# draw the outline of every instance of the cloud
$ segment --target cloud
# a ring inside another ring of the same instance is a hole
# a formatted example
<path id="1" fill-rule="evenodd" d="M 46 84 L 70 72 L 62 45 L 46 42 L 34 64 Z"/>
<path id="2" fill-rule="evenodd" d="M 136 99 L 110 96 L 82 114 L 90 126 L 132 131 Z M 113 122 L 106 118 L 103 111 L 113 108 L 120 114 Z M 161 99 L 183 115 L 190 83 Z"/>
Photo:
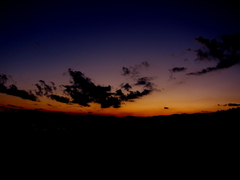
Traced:
<path id="1" fill-rule="evenodd" d="M 132 87 L 132 86 L 129 85 L 129 83 L 125 83 L 127 84 L 122 84 L 119 86 L 127 91 L 128 91 L 133 88 Z"/>
<path id="2" fill-rule="evenodd" d="M 29 92 L 24 90 L 19 90 L 16 86 L 12 84 L 12 86 L 11 84 L 7 90 L 6 89 L 6 94 L 11 95 L 22 98 L 23 99 L 27 99 L 33 101 L 37 101 L 37 97 L 30 91 Z"/>
<path id="3" fill-rule="evenodd" d="M 164 109 L 169 109 L 169 107 L 164 107 Z"/>
<path id="4" fill-rule="evenodd" d="M 227 104 L 222 104 L 224 105 L 218 104 L 218 106 L 240 106 L 240 104 L 234 103 L 229 103 Z"/>
<path id="5" fill-rule="evenodd" d="M 104 107 L 104 104 L 109 102 L 109 101 L 113 102 L 113 99 L 109 97 L 111 97 L 112 93 L 110 93 L 111 89 L 111 86 L 97 86 L 92 82 L 90 78 L 86 77 L 82 72 L 78 71 L 74 71 L 71 69 L 68 70 L 71 79 L 70 81 L 71 85 L 63 85 L 61 86 L 65 88 L 64 90 L 65 94 L 69 95 L 72 99 L 72 103 L 76 103 L 83 106 L 90 106 L 89 103 L 94 102 L 102 104 Z"/>
<path id="6" fill-rule="evenodd" d="M 200 49 L 194 50 L 188 49 L 188 51 L 191 51 L 196 52 L 197 57 L 196 61 L 210 61 L 214 60 L 218 61 L 217 65 L 214 67 L 208 67 L 199 71 L 186 74 L 189 75 L 200 75 L 208 73 L 214 71 L 231 67 L 239 63 L 240 61 L 240 43 L 239 45 L 240 39 L 240 33 L 236 33 L 238 34 L 226 35 L 221 35 L 220 40 L 214 39 L 210 40 L 202 37 L 195 38 L 195 40 L 199 42 L 203 47 Z"/>
<path id="7" fill-rule="evenodd" d="M 35 90 L 36 95 L 41 96 L 43 95 L 42 88 L 39 84 L 35 84 L 35 86 L 36 86 L 38 90 L 37 91 Z"/>
<path id="8" fill-rule="evenodd" d="M 169 70 L 169 71 L 173 73 L 186 71 L 187 68 L 183 67 L 175 67 Z"/>
<path id="9" fill-rule="evenodd" d="M 128 75 L 130 74 L 130 69 L 126 67 L 122 67 L 122 75 L 125 75 L 123 76 Z"/>
<path id="10" fill-rule="evenodd" d="M 0 77 L 0 92 L 20 97 L 23 99 L 28 99 L 36 102 L 38 96 L 39 97 L 44 96 L 56 101 L 67 104 L 77 104 L 81 106 L 89 107 L 91 102 L 92 103 L 100 104 L 101 108 L 107 108 L 111 107 L 116 108 L 120 108 L 123 103 L 127 101 L 131 102 L 144 96 L 148 95 L 155 90 L 155 84 L 150 81 L 154 78 L 150 77 L 134 78 L 137 82 L 134 83 L 135 86 L 143 86 L 142 90 L 131 91 L 132 87 L 129 83 L 121 83 L 120 88 L 114 91 L 111 85 L 106 86 L 102 86 L 94 84 L 90 78 L 86 77 L 83 73 L 79 71 L 75 71 L 71 69 L 68 69 L 68 73 L 70 77 L 70 84 L 66 85 L 61 85 L 64 96 L 59 95 L 54 93 L 56 89 L 54 82 L 50 82 L 48 85 L 44 80 L 39 80 L 39 82 L 35 84 L 36 89 L 34 95 L 31 91 L 19 90 L 14 84 L 8 87 L 4 86 L 8 79 L 8 76 L 1 74 Z M 142 62 L 135 70 L 137 70 L 141 66 L 147 67 L 150 65 L 146 62 Z M 124 94 L 122 91 L 122 89 L 126 91 Z M 127 69 L 124 73 L 128 73 Z M 133 71 L 134 68 L 130 70 Z"/>
<path id="11" fill-rule="evenodd" d="M 117 90 L 116 93 L 117 96 L 119 96 L 119 99 L 121 102 L 124 101 L 134 102 L 134 99 L 137 99 L 147 95 L 151 93 L 152 91 L 153 90 L 144 89 L 144 90 L 140 92 L 141 91 L 136 90 L 138 91 L 129 91 L 129 93 L 125 94 L 123 94 L 121 90 Z"/>
<path id="12" fill-rule="evenodd" d="M 127 83 L 120 87 L 128 91 L 128 93 L 124 94 L 121 89 L 119 89 L 112 93 L 112 89 L 110 85 L 106 86 L 95 85 L 90 78 L 86 77 L 82 72 L 78 71 L 74 71 L 71 69 L 68 70 L 71 79 L 70 81 L 71 85 L 63 85 L 65 94 L 71 97 L 71 103 L 75 103 L 80 105 L 83 106 L 90 106 L 89 103 L 97 103 L 101 105 L 101 108 L 107 108 L 113 106 L 111 107 L 117 108 L 121 107 L 122 102 L 125 101 L 131 101 L 131 102 L 135 99 L 141 98 L 141 97 L 149 94 L 153 91 L 152 86 L 149 85 L 148 79 L 146 80 L 144 84 L 145 90 L 144 88 L 141 92 L 139 91 L 129 91 L 132 87 Z"/>
<path id="13" fill-rule="evenodd" d="M 127 76 L 127 75 L 131 77 L 132 78 L 138 77 L 140 73 L 140 69 L 143 67 L 148 68 L 150 66 L 148 62 L 146 61 L 142 62 L 141 63 L 134 66 L 126 67 L 122 67 L 122 74 L 123 76 Z"/>
<path id="14" fill-rule="evenodd" d="M 140 73 L 140 69 L 143 67 L 148 68 L 150 66 L 148 62 L 146 61 L 140 63 L 132 67 L 131 65 L 129 68 L 125 67 L 122 68 L 122 75 L 127 76 L 125 75 L 129 75 L 132 80 L 136 81 L 137 82 L 133 85 L 140 86 L 138 85 L 143 85 L 143 87 L 147 90 L 158 90 L 154 87 L 156 86 L 153 82 L 149 82 L 155 78 L 151 77 L 139 77 Z M 128 91 L 133 87 L 128 84 L 129 83 L 124 84 L 121 84 L 120 87 Z"/>
<path id="15" fill-rule="evenodd" d="M 153 79 L 150 77 L 141 77 L 143 78 L 138 78 L 137 81 L 138 82 L 134 85 L 145 85 L 151 80 Z"/>
<path id="16" fill-rule="evenodd" d="M 62 96 L 58 96 L 60 95 L 53 94 L 53 90 L 54 91 L 56 90 L 55 83 L 50 81 L 51 85 L 46 84 L 44 80 L 39 80 L 40 84 L 35 84 L 35 85 L 37 88 L 37 90 L 35 90 L 36 95 L 40 96 L 44 96 L 43 95 L 53 100 L 63 103 L 68 103 L 70 102 L 69 98 Z"/>
<path id="17" fill-rule="evenodd" d="M 37 96 L 34 95 L 31 91 L 27 91 L 18 89 L 16 85 L 13 84 L 8 87 L 6 86 L 5 85 L 8 80 L 8 76 L 4 74 L 0 74 L 0 93 L 2 93 L 14 96 L 33 101 L 37 101 Z"/>
<path id="18" fill-rule="evenodd" d="M 37 86 L 38 91 L 35 91 L 37 95 L 41 96 L 45 95 L 45 96 L 49 94 L 52 94 L 54 89 L 55 91 L 56 89 L 55 84 L 53 82 L 49 82 L 53 85 L 48 85 L 44 82 L 46 81 L 40 80 L 39 79 L 40 85 L 39 84 L 35 84 L 36 88 Z"/>
<path id="19" fill-rule="evenodd" d="M 153 80 L 153 77 L 141 77 L 143 78 L 138 78 L 137 81 L 138 82 L 134 85 L 144 85 L 144 89 L 145 88 L 149 90 L 156 90 L 155 87 L 156 85 L 152 82 L 149 81 Z"/>
<path id="20" fill-rule="evenodd" d="M 69 101 L 69 98 L 57 95 L 52 94 L 47 96 L 53 100 L 55 100 L 59 102 L 65 103 L 69 103 L 70 99 Z"/>
<path id="21" fill-rule="evenodd" d="M 240 106 L 240 104 L 234 103 L 229 103 L 228 106 Z"/>
<path id="22" fill-rule="evenodd" d="M 173 80 L 176 79 L 173 75 L 173 73 L 182 72 L 186 71 L 188 69 L 184 67 L 175 67 L 171 69 L 169 69 L 170 73 L 169 80 Z"/>
<path id="23" fill-rule="evenodd" d="M 0 74 L 0 84 L 5 84 L 9 78 L 8 77 L 8 76 L 4 74 Z"/>
<path id="24" fill-rule="evenodd" d="M 218 70 L 218 68 L 214 67 L 209 67 L 205 69 L 202 69 L 201 71 L 189 73 L 186 75 L 200 75 L 205 74 L 212 71 Z"/>
<path id="25" fill-rule="evenodd" d="M 124 99 L 125 100 L 127 101 L 140 98 L 141 97 L 147 95 L 151 93 L 151 90 L 144 89 L 142 92 L 138 91 L 130 91 L 130 93 L 125 96 Z"/>

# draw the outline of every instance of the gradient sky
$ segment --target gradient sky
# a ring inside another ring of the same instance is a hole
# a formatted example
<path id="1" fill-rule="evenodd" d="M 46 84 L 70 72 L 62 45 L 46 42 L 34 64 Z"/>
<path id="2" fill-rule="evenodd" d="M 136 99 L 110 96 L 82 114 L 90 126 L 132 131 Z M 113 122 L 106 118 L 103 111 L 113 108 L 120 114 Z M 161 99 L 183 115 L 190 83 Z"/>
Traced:
<path id="1" fill-rule="evenodd" d="M 38 97 L 38 101 L 27 100 L 10 94 L 0 93 L 0 107 L 9 107 L 71 112 L 100 114 L 122 116 L 128 115 L 141 116 L 165 115 L 177 113 L 192 113 L 206 111 L 214 111 L 231 108 L 229 106 L 240 106 L 240 85 L 239 81 L 240 73 L 239 59 L 235 64 L 225 68 L 221 68 L 205 73 L 196 73 L 209 67 L 214 67 L 218 64 L 218 60 L 197 60 L 197 51 L 192 51 L 201 48 L 202 44 L 194 39 L 200 36 L 207 39 L 220 38 L 223 34 L 232 35 L 240 32 L 240 25 L 239 21 L 240 13 L 234 1 L 192 1 L 182 0 L 154 1 L 116 1 L 112 2 L 104 1 L 84 1 L 19 1 L 9 0 L 0 4 L 0 74 L 8 75 L 7 85 L 15 84 L 18 89 L 35 93 L 36 85 L 40 80 L 44 80 L 48 85 L 50 81 L 55 83 L 57 90 L 53 93 L 60 96 L 64 96 L 60 85 L 69 85 L 70 76 L 68 72 L 69 67 L 74 71 L 80 71 L 96 85 L 112 87 L 112 92 L 121 88 L 122 83 L 129 83 L 133 91 L 143 90 L 143 86 L 136 85 L 137 78 L 149 77 L 153 86 L 150 94 L 134 99 L 134 102 L 128 101 L 122 102 L 121 107 L 117 108 L 111 107 L 102 109 L 99 103 L 90 103 L 90 108 L 74 103 L 62 103 L 51 99 L 45 96 Z M 137 71 L 139 76 L 123 75 L 123 67 Z M 185 49 L 192 48 L 191 52 Z M 148 63 L 146 67 L 143 62 Z"/>

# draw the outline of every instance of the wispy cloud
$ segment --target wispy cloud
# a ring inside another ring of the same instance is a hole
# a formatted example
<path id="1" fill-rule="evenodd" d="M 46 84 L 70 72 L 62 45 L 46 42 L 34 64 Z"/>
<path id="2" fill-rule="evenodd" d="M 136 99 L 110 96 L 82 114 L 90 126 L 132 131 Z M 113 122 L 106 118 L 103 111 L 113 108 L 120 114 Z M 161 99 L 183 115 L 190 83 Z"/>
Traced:
<path id="1" fill-rule="evenodd" d="M 139 76 L 140 74 L 140 69 L 143 67 L 147 68 L 151 65 L 146 61 L 142 62 L 139 64 L 134 65 L 136 66 L 124 67 L 123 65 L 122 70 L 122 75 L 125 76 L 130 76 L 131 78 L 135 78 Z"/>

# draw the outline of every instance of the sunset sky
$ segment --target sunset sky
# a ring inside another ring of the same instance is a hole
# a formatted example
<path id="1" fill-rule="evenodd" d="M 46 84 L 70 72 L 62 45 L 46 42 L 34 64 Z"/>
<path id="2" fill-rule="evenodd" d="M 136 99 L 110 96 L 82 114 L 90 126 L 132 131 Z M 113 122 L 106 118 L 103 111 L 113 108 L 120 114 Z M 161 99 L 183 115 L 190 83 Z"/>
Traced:
<path id="1" fill-rule="evenodd" d="M 41 110 L 98 114 L 120 116 L 146 116 L 165 115 L 181 113 L 210 112 L 240 106 L 240 38 L 239 7 L 235 1 L 197 0 L 140 1 L 59 1 L 19 1 L 9 0 L 0 4 L 0 109 L 9 108 L 36 109 Z"/>

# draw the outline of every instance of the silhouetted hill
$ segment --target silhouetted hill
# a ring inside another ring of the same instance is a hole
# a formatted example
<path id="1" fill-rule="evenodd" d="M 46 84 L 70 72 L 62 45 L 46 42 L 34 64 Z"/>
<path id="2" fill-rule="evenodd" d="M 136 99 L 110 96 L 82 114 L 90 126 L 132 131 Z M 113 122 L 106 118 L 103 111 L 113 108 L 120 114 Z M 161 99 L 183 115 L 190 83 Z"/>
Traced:
<path id="1" fill-rule="evenodd" d="M 100 163 L 105 162 L 105 157 L 116 163 L 122 160 L 128 165 L 129 158 L 134 157 L 140 163 L 144 157 L 146 159 L 156 160 L 160 162 L 165 158 L 165 163 L 171 164 L 176 163 L 179 167 L 186 162 L 187 157 L 189 164 L 201 162 L 205 165 L 209 165 L 211 170 L 211 162 L 221 164 L 223 160 L 234 159 L 238 152 L 239 130 L 238 122 L 240 115 L 240 108 L 212 113 L 184 114 L 176 115 L 148 117 L 126 117 L 122 118 L 94 115 L 72 115 L 61 113 L 53 113 L 47 112 L 22 110 L 13 112 L 7 111 L 1 113 L 2 132 L 1 144 L 4 151 L 3 154 L 12 159 L 10 162 L 18 162 L 22 165 L 28 158 L 29 166 L 41 162 L 46 166 L 50 161 L 61 164 L 64 159 L 71 160 L 81 163 L 84 158 L 86 162 L 91 164 L 95 163 L 97 158 L 101 157 Z"/>
<path id="2" fill-rule="evenodd" d="M 8 135 L 14 138 L 24 140 L 50 139 L 54 140 L 75 139 L 82 141 L 98 141 L 105 140 L 116 141 L 124 139 L 128 141 L 133 141 L 133 143 L 150 140 L 158 138 L 164 139 L 165 138 L 177 139 L 182 138 L 188 139 L 206 137 L 219 137 L 236 136 L 238 131 L 237 120 L 240 120 L 240 108 L 235 108 L 224 111 L 220 111 L 213 113 L 180 114 L 178 114 L 167 116 L 143 117 L 115 117 L 95 115 L 73 115 L 61 113 L 55 113 L 29 110 L 9 111 L 1 112 L 2 122 L 7 124 L 6 128 L 5 128 Z"/>

